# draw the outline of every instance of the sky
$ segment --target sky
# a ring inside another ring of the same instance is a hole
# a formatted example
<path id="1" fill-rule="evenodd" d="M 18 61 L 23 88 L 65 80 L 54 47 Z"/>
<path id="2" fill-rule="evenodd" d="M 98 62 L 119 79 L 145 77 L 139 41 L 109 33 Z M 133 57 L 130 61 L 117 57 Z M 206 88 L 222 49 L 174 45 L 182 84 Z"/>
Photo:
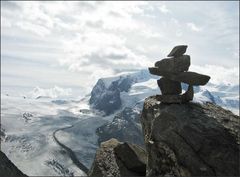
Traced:
<path id="1" fill-rule="evenodd" d="M 123 2 L 119 1 L 108 2 L 100 1 L 73 1 L 69 2 L 59 1 L 46 2 L 42 1 L 1 1 L 1 86 L 6 87 L 35 87 L 50 88 L 58 86 L 65 88 L 74 88 L 83 94 L 89 92 L 99 78 L 111 76 L 121 72 L 133 71 L 153 66 L 155 62 L 166 57 L 175 45 L 189 45 L 186 53 L 191 56 L 191 69 L 212 76 L 212 81 L 216 83 L 222 83 L 237 84 L 239 80 L 239 1 L 177 1 L 173 2 L 155 1 L 128 1 Z"/>

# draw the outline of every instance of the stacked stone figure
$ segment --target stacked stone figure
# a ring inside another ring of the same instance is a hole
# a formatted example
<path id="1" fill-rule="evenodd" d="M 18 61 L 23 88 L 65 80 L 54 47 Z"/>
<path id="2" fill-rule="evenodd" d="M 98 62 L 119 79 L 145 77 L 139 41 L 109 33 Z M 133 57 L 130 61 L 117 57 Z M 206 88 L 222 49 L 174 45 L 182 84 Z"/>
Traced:
<path id="1" fill-rule="evenodd" d="M 193 86 L 201 85 L 205 85 L 209 80 L 210 78 L 209 76 L 200 74 L 193 72 L 188 71 L 190 64 L 190 56 L 188 55 L 183 55 L 186 51 L 187 47 L 186 45 L 181 45 L 174 47 L 168 56 L 170 58 L 166 58 L 156 62 L 155 67 L 151 67 L 149 68 L 149 72 L 154 75 L 162 76 L 157 82 L 163 95 L 159 95 L 159 100 L 163 103 L 183 103 L 188 102 L 192 100 L 194 95 Z M 188 88 L 186 92 L 183 94 L 181 94 L 182 92 L 181 82 L 188 84 Z"/>

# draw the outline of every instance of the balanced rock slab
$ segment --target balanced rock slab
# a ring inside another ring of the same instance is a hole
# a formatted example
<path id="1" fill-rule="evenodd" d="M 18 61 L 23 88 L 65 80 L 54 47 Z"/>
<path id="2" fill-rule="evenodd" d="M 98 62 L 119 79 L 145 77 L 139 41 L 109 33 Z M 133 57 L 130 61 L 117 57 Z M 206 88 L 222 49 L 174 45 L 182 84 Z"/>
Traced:
<path id="1" fill-rule="evenodd" d="M 163 77 L 164 78 L 162 78 L 158 80 L 157 81 L 159 87 L 161 91 L 162 95 L 170 95 L 181 94 L 182 91 L 181 84 L 180 82 L 174 81 L 171 80 Z"/>
<path id="2" fill-rule="evenodd" d="M 206 75 L 201 74 L 194 72 L 188 72 L 190 71 L 179 73 L 177 74 L 162 70 L 158 70 L 160 69 L 156 67 L 150 67 L 149 70 L 150 73 L 154 75 L 162 76 L 174 81 L 182 82 L 191 85 L 204 85 L 209 81 L 210 77 Z"/>
<path id="3" fill-rule="evenodd" d="M 168 55 L 168 57 L 173 57 L 171 56 L 176 57 L 183 55 L 186 51 L 187 47 L 187 46 L 188 45 L 178 45 L 177 47 L 176 45 Z"/>
<path id="4" fill-rule="evenodd" d="M 175 73 L 181 72 L 188 71 L 188 70 L 190 66 L 190 56 L 188 55 L 184 55 L 176 58 L 169 58 L 163 59 L 159 61 L 158 60 L 155 64 L 155 67 L 160 68 L 158 69 L 162 70 Z"/>

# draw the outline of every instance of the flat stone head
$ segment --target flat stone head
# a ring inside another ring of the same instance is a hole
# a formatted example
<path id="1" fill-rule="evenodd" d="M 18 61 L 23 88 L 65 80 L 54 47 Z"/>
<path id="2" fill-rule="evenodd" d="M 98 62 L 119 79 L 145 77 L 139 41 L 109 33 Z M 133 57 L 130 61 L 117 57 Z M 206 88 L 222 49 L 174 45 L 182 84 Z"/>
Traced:
<path id="1" fill-rule="evenodd" d="M 186 45 L 178 45 L 177 47 L 176 45 L 168 55 L 168 57 L 176 57 L 181 56 L 185 53 L 188 46 Z"/>

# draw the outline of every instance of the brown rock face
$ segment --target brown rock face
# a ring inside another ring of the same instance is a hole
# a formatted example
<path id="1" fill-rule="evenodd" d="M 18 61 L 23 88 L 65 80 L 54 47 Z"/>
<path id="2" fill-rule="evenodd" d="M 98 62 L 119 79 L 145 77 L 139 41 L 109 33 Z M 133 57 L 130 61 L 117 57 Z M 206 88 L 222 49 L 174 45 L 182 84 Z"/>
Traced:
<path id="1" fill-rule="evenodd" d="M 240 154 L 239 144 L 240 140 L 239 135 L 240 132 L 239 117 L 220 107 L 209 103 L 202 105 L 194 103 L 178 104 L 161 104 L 155 95 L 146 99 L 144 105 L 141 118 L 146 148 L 148 156 L 146 176 L 239 176 L 239 164 Z"/>

